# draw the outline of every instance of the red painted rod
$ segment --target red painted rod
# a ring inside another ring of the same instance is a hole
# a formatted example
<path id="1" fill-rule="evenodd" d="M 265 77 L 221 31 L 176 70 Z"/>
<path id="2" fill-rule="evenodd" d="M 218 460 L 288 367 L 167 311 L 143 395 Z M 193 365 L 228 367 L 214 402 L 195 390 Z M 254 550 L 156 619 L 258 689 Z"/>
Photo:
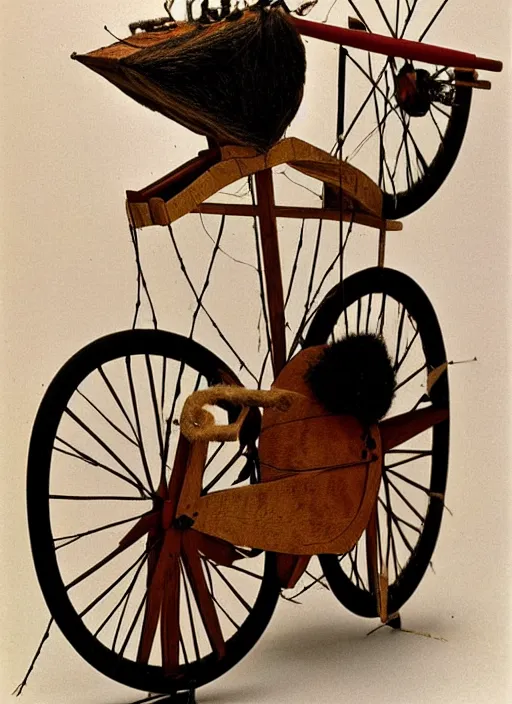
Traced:
<path id="1" fill-rule="evenodd" d="M 482 58 L 472 54 L 423 43 L 355 30 L 314 22 L 293 17 L 292 20 L 299 32 L 303 35 L 353 48 L 360 49 L 370 52 L 438 65 L 500 72 L 503 68 L 502 62 L 490 59 Z"/>

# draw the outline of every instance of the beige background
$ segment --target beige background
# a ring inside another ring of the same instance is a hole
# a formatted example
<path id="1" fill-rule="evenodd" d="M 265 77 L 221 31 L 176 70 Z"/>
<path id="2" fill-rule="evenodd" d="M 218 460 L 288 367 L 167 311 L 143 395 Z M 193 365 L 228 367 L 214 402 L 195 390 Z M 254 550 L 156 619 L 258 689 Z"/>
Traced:
<path id="1" fill-rule="evenodd" d="M 339 702 L 500 704 L 510 701 L 510 389 L 510 220 L 509 199 L 510 68 L 493 78 L 493 92 L 476 94 L 465 145 L 448 184 L 422 211 L 406 220 L 404 233 L 391 237 L 387 264 L 410 273 L 426 289 L 438 313 L 451 360 L 478 356 L 478 363 L 454 368 L 452 375 L 453 431 L 448 503 L 454 517 L 446 516 L 435 560 L 435 574 L 430 572 L 403 612 L 404 626 L 444 638 L 447 642 L 384 631 L 366 639 L 370 624 L 352 616 L 321 590 L 312 592 L 301 607 L 281 602 L 273 622 L 256 648 L 236 669 L 199 693 L 199 702 Z M 124 211 L 123 189 L 140 187 L 195 154 L 205 141 L 137 105 L 67 58 L 73 50 L 85 51 L 109 42 L 101 26 L 123 35 L 128 20 L 161 14 L 159 4 L 84 2 L 4 3 L 1 193 L 1 373 L 0 610 L 0 701 L 4 702 L 21 679 L 48 619 L 31 564 L 24 507 L 25 460 L 31 425 L 41 396 L 56 370 L 75 351 L 93 338 L 130 325 L 135 291 L 135 276 Z M 26 704 L 125 704 L 138 696 L 92 671 L 56 632 L 46 647 L 23 697 Z M 447 18 L 431 41 L 502 59 L 511 66 L 508 1 L 451 0 Z M 289 132 L 328 148 L 332 133 L 334 48 L 308 42 L 308 87 L 302 109 Z M 174 283 L 162 262 L 159 274 L 170 292 Z M 333 21 L 343 22 L 349 10 L 340 4 Z M 156 236 L 150 247 L 158 260 L 159 241 Z"/>

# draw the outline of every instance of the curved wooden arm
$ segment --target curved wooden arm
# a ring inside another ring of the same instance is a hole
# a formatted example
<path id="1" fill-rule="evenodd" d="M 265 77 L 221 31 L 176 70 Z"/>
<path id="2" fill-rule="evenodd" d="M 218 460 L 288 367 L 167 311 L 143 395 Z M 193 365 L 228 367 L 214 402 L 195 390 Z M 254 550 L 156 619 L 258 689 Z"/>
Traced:
<path id="1" fill-rule="evenodd" d="M 267 391 L 247 389 L 239 386 L 226 386 L 222 385 L 195 392 L 188 397 L 184 404 L 180 420 L 180 431 L 190 441 L 234 441 L 238 439 L 238 434 L 247 414 L 248 408 L 252 406 L 259 406 L 265 408 L 277 408 L 284 411 L 288 410 L 293 400 L 303 396 L 294 392 L 277 389 Z M 221 403 L 228 403 L 245 407 L 235 422 L 227 425 L 216 425 L 214 415 L 205 409 L 204 405 L 216 405 Z"/>

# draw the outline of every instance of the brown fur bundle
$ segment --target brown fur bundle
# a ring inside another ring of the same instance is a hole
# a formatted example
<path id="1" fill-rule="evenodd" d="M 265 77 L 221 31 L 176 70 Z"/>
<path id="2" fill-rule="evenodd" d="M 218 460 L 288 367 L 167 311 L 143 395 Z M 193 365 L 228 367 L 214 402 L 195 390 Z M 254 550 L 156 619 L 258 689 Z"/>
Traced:
<path id="1" fill-rule="evenodd" d="M 387 414 L 393 400 L 396 381 L 392 363 L 384 341 L 375 334 L 352 334 L 325 347 L 323 353 L 308 370 L 305 378 L 318 401 L 331 413 L 353 415 L 366 424 L 376 423 Z"/>
<path id="2" fill-rule="evenodd" d="M 240 144 L 266 150 L 280 138 L 296 113 L 301 102 L 306 68 L 304 47 L 300 37 L 282 9 L 258 6 L 238 13 L 234 19 L 226 19 L 206 25 L 197 22 L 179 23 L 175 29 L 138 33 L 109 47 L 73 57 L 102 75 L 140 103 L 165 115 L 194 131 L 211 137 L 220 143 Z"/>

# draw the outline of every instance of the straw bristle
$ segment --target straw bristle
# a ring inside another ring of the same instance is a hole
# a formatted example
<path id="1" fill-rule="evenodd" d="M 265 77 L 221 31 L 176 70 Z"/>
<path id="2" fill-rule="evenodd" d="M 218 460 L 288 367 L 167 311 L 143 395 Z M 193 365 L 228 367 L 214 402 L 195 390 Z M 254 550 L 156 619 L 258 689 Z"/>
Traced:
<path id="1" fill-rule="evenodd" d="M 165 38 L 134 51 L 127 47 L 120 48 L 118 56 L 109 48 L 88 54 L 97 63 L 98 57 L 113 56 L 111 70 L 83 57 L 77 58 L 99 72 L 140 103 L 160 112 L 195 131 L 212 137 L 221 143 L 235 143 L 267 150 L 280 138 L 298 110 L 302 97 L 306 67 L 304 46 L 295 28 L 281 9 L 257 7 L 240 12 L 237 19 L 227 19 L 204 26 L 197 22 L 180 24 L 174 32 L 165 32 Z M 132 41 L 139 42 L 142 34 L 137 34 Z"/>

